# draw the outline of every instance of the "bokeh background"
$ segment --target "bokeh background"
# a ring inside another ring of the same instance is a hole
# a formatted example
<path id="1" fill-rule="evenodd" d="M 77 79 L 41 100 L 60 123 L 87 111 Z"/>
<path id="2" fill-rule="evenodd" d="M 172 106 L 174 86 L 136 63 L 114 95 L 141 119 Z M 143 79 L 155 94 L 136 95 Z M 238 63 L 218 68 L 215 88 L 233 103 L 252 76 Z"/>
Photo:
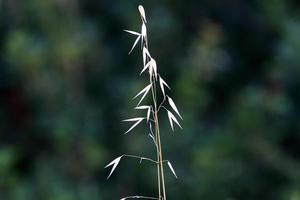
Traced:
<path id="1" fill-rule="evenodd" d="M 184 0 L 145 1 L 127 0 L 0 0 L 0 200 L 100 200 L 117 199 L 129 195 L 141 194 L 149 196 L 157 194 L 155 168 L 144 161 L 141 165 L 134 159 L 122 160 L 110 180 L 105 180 L 110 170 L 103 167 L 111 160 L 124 153 L 153 157 L 155 152 L 143 124 L 128 136 L 121 135 L 129 127 L 120 120 L 139 115 L 132 109 L 136 103 L 130 99 L 147 83 L 147 77 L 138 75 L 142 67 L 141 53 L 137 48 L 129 57 L 127 54 L 135 38 L 125 33 L 123 29 L 140 30 L 140 18 L 136 6 L 143 4 L 147 12 L 150 50 L 157 61 L 160 73 L 172 87 L 171 94 L 184 118 L 182 125 L 185 129 L 171 132 L 166 116 L 162 113 L 161 120 L 164 156 L 171 160 L 180 179 L 176 179 L 166 170 L 166 184 L 169 199 L 202 200 L 300 200 L 300 2 L 296 0 Z"/>

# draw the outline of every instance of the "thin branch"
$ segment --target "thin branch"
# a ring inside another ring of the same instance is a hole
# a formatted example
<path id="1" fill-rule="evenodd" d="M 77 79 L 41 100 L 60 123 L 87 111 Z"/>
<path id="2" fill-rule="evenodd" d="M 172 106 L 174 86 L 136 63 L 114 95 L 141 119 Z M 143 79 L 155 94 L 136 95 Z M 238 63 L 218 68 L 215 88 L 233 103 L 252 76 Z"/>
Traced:
<path id="1" fill-rule="evenodd" d="M 169 110 L 164 106 L 162 104 L 161 108 L 163 108 L 167 111 Z"/>
<path id="2" fill-rule="evenodd" d="M 126 154 L 121 155 L 124 157 L 128 157 L 140 159 L 140 162 L 142 162 L 142 160 L 146 160 L 152 162 L 156 164 L 158 164 L 158 162 L 152 159 L 145 157 L 138 156 Z"/>
<path id="3" fill-rule="evenodd" d="M 149 121 L 155 122 L 154 119 L 150 118 L 149 117 Z"/>
<path id="4" fill-rule="evenodd" d="M 160 104 L 157 110 L 157 112 L 159 112 L 161 107 L 162 107 L 165 101 L 166 101 L 166 97 L 164 95 L 164 98 Z"/>

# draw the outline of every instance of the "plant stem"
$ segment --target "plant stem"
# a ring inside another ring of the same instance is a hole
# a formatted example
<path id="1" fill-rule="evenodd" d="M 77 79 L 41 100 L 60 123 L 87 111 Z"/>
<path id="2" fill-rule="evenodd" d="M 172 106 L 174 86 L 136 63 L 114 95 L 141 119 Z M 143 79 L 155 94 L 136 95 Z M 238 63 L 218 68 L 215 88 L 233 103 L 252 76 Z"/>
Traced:
<path id="1" fill-rule="evenodd" d="M 158 191 L 159 195 L 158 199 L 161 200 L 162 195 L 160 194 L 163 192 L 163 200 L 166 200 L 166 193 L 164 177 L 163 162 L 162 150 L 161 143 L 159 127 L 158 116 L 158 110 L 156 94 L 156 78 L 155 78 L 152 73 L 152 76 L 150 76 L 151 90 L 153 100 L 154 110 L 154 114 L 153 119 L 154 117 L 155 131 L 155 138 L 157 145 L 156 144 L 157 158 L 157 169 L 158 187 Z M 146 35 L 145 41 L 146 41 L 144 45 L 148 50 L 148 39 Z"/>
<path id="2" fill-rule="evenodd" d="M 158 109 L 156 99 L 156 84 L 155 77 L 151 77 L 152 86 L 151 91 L 152 89 L 152 93 L 154 108 L 154 113 L 155 129 L 155 133 L 157 145 L 157 149 L 158 165 L 159 169 L 158 172 L 159 182 L 158 180 L 159 186 L 159 200 L 161 196 L 161 187 L 162 187 L 163 196 L 163 200 L 166 200 L 166 193 L 164 177 L 163 161 L 162 148 L 160 134 L 158 116 Z M 162 185 L 160 186 L 160 180 Z"/>
<path id="3" fill-rule="evenodd" d="M 156 144 L 157 162 L 157 176 L 158 188 L 158 192 L 159 194 L 158 199 L 161 200 L 161 187 L 160 180 L 161 182 L 160 163 L 160 149 L 158 143 L 157 125 L 157 110 L 156 97 L 154 91 L 155 91 L 154 86 L 153 84 L 152 84 L 151 89 L 152 96 L 153 100 L 154 108 L 154 115 L 153 115 L 155 126 L 155 136 Z M 150 76 L 150 83 L 152 83 L 152 76 L 151 78 Z"/>

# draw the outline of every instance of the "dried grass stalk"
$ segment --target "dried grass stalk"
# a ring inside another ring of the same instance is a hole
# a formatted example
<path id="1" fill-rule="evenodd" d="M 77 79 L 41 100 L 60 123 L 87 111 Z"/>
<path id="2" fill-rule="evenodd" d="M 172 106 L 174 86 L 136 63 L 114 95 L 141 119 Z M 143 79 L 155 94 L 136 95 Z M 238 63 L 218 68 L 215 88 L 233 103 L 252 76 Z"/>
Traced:
<path id="1" fill-rule="evenodd" d="M 143 67 L 139 75 L 149 72 L 148 73 L 149 82 L 146 87 L 141 90 L 133 99 L 140 97 L 139 101 L 135 109 L 140 110 L 146 110 L 145 116 L 122 120 L 125 122 L 135 122 L 125 133 L 126 134 L 133 130 L 145 119 L 150 131 L 149 136 L 156 148 L 156 160 L 144 157 L 124 154 L 111 161 L 105 168 L 112 166 L 112 167 L 107 179 L 112 175 L 122 158 L 126 157 L 139 159 L 141 161 L 146 160 L 155 164 L 157 168 L 158 197 L 151 197 L 135 195 L 122 198 L 121 200 L 132 199 L 136 198 L 141 199 L 150 199 L 165 200 L 167 199 L 166 192 L 164 172 L 164 164 L 166 163 L 172 174 L 177 178 L 176 173 L 170 161 L 166 160 L 163 160 L 162 148 L 158 114 L 161 111 L 160 108 L 164 108 L 167 113 L 169 121 L 172 131 L 174 131 L 174 122 L 181 128 L 182 128 L 179 122 L 173 113 L 167 107 L 171 108 L 181 120 L 183 119 L 178 110 L 178 109 L 173 100 L 167 93 L 171 89 L 158 72 L 157 64 L 156 60 L 152 57 L 148 48 L 147 28 L 146 24 L 147 22 L 144 8 L 140 5 L 138 9 L 140 13 L 142 24 L 140 33 L 135 31 L 125 30 L 124 31 L 137 37 L 129 53 L 130 54 L 135 48 L 140 41 L 143 58 Z M 140 105 L 145 98 L 151 94 L 152 101 L 151 105 Z M 158 91 L 160 91 L 163 96 L 163 100 L 158 104 L 157 99 Z M 157 89 L 159 84 L 160 90 Z"/>

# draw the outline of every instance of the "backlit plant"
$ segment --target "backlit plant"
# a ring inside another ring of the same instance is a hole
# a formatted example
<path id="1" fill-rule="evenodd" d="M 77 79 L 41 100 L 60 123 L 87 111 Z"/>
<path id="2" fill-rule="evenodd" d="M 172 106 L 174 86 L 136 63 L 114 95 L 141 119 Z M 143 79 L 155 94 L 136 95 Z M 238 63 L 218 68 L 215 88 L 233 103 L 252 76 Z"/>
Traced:
<path id="1" fill-rule="evenodd" d="M 116 158 L 108 164 L 105 168 L 112 167 L 107 179 L 110 177 L 118 165 L 121 159 L 128 157 L 139 159 L 140 162 L 144 160 L 155 164 L 157 168 L 157 178 L 158 192 L 157 197 L 145 196 L 139 195 L 123 197 L 122 200 L 138 198 L 143 199 L 150 199 L 165 200 L 167 199 L 165 182 L 164 167 L 166 164 L 176 178 L 178 178 L 169 160 L 164 160 L 163 157 L 160 128 L 159 127 L 159 119 L 158 115 L 160 111 L 166 111 L 171 128 L 174 132 L 174 124 L 175 124 L 182 128 L 174 114 L 175 113 L 181 120 L 182 118 L 173 100 L 167 93 L 171 89 L 158 72 L 157 64 L 154 58 L 152 57 L 148 48 L 147 27 L 147 22 L 145 12 L 143 6 L 139 5 L 138 9 L 140 13 L 142 23 L 140 32 L 125 30 L 128 33 L 137 37 L 129 53 L 130 54 L 140 41 L 143 58 L 143 68 L 140 73 L 140 75 L 148 73 L 149 82 L 133 99 L 140 98 L 135 109 L 145 111 L 145 116 L 132 118 L 123 120 L 125 122 L 130 122 L 134 124 L 123 134 L 127 134 L 142 122 L 145 122 L 149 128 L 149 136 L 156 148 L 156 159 L 133 155 L 124 154 Z M 143 105 L 142 103 L 146 96 L 150 96 L 152 100 L 151 105 Z M 160 90 L 163 99 L 159 103 L 157 97 Z"/>

